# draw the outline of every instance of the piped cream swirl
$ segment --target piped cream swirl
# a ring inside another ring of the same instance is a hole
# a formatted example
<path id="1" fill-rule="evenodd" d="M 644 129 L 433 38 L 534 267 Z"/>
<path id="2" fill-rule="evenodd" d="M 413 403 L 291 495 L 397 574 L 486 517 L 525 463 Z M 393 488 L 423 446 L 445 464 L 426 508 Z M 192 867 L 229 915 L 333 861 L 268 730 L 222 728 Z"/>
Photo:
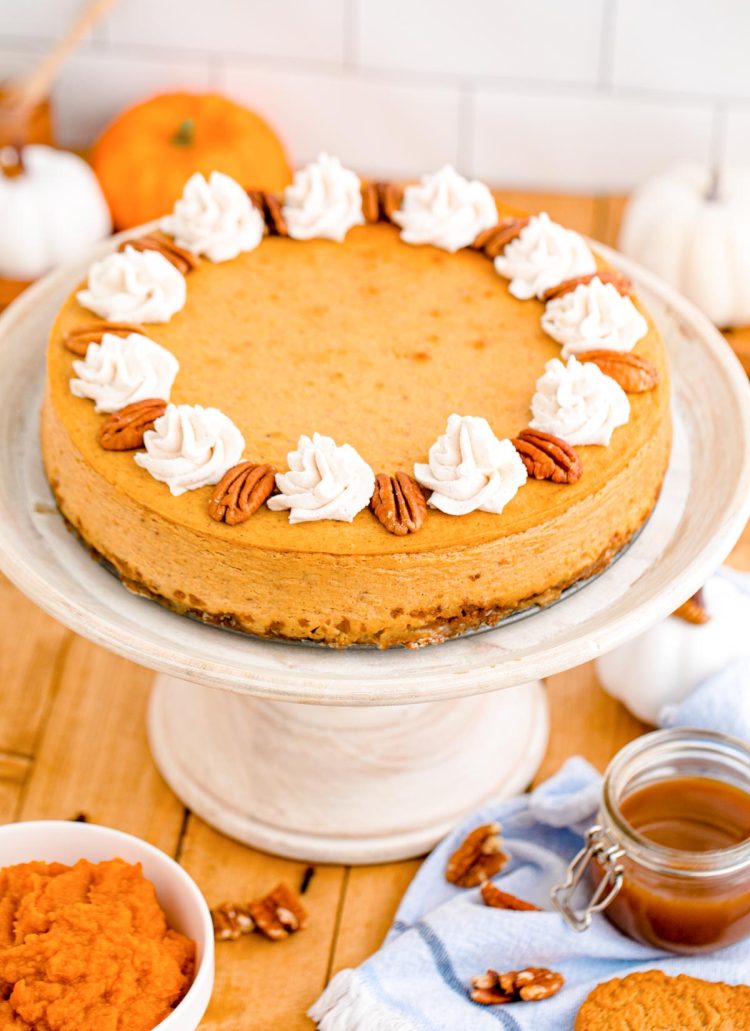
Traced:
<path id="1" fill-rule="evenodd" d="M 155 421 L 153 430 L 146 431 L 144 438 L 145 452 L 139 452 L 134 457 L 136 463 L 147 471 L 156 479 L 167 484 L 171 493 L 178 496 L 190 490 L 217 483 L 228 469 L 240 461 L 245 445 L 243 436 L 234 423 L 218 409 L 186 404 L 177 405 L 169 404 L 163 416 Z"/>
<path id="2" fill-rule="evenodd" d="M 498 220 L 497 208 L 488 186 L 478 181 L 466 179 L 448 165 L 438 171 L 422 177 L 419 184 L 406 186 L 401 207 L 393 216 L 393 220 L 402 228 L 401 239 L 410 244 L 429 244 L 453 253 L 471 244 L 480 232 L 496 224 Z"/>
<path id="3" fill-rule="evenodd" d="M 169 401 L 171 389 L 179 369 L 179 363 L 173 354 L 147 337 L 133 332 L 124 338 L 104 332 L 100 343 L 89 343 L 85 358 L 72 362 L 76 377 L 70 379 L 70 391 L 75 396 L 94 400 L 96 412 L 114 412 L 137 401 L 155 398 Z"/>
<path id="4" fill-rule="evenodd" d="M 222 173 L 213 170 L 208 180 L 199 172 L 190 177 L 174 207 L 173 213 L 162 220 L 161 227 L 174 238 L 177 245 L 199 255 L 204 255 L 211 261 L 217 263 L 233 259 L 243 252 L 252 251 L 262 241 L 265 224 L 262 216 L 238 182 Z"/>
<path id="5" fill-rule="evenodd" d="M 560 297 L 549 301 L 541 318 L 541 325 L 545 332 L 563 346 L 562 357 L 566 359 L 571 355 L 592 349 L 602 348 L 622 352 L 630 352 L 637 342 L 647 334 L 648 326 L 646 320 L 628 296 L 622 296 L 612 283 L 603 283 L 598 277 L 587 284 L 582 284 Z"/>
<path id="6" fill-rule="evenodd" d="M 495 269 L 502 275 L 510 280 L 509 292 L 522 301 L 535 297 L 541 298 L 545 290 L 566 280 L 596 272 L 595 258 L 581 235 L 552 221 L 545 212 L 531 218 L 518 237 L 511 241 L 495 260 Z"/>
<path id="7" fill-rule="evenodd" d="M 433 492 L 429 500 L 429 505 L 449 515 L 464 515 L 476 510 L 499 514 L 528 479 L 525 464 L 509 439 L 497 439 L 485 418 L 452 414 L 448 419 L 445 432 L 430 448 L 428 463 L 414 465 L 414 476 L 419 483 Z"/>
<path id="8" fill-rule="evenodd" d="M 626 394 L 615 380 L 605 374 L 592 362 L 581 363 L 572 355 L 565 364 L 559 358 L 548 361 L 544 373 L 537 382 L 536 390 L 531 403 L 532 417 L 530 427 L 558 437 L 573 445 L 609 445 L 614 429 L 629 422 L 630 405 Z"/>
<path id="9" fill-rule="evenodd" d="M 165 323 L 184 306 L 186 299 L 185 277 L 160 253 L 154 250 L 138 251 L 128 245 L 124 251 L 112 253 L 92 265 L 89 271 L 87 287 L 77 293 L 77 300 L 84 307 L 110 322 Z"/>
<path id="10" fill-rule="evenodd" d="M 374 473 L 354 448 L 347 444 L 337 446 L 332 438 L 315 433 L 312 438 L 305 435 L 300 436 L 296 450 L 288 454 L 289 472 L 276 474 L 276 484 L 280 493 L 268 499 L 268 508 L 274 511 L 289 510 L 289 522 L 293 524 L 327 519 L 351 522 L 357 514 L 369 504 L 375 485 Z"/>
<path id="11" fill-rule="evenodd" d="M 360 179 L 354 172 L 343 167 L 338 158 L 322 153 L 317 160 L 295 173 L 293 183 L 285 189 L 282 212 L 290 235 L 293 239 L 307 240 L 315 238 L 332 240 L 342 242 L 350 228 L 364 223 Z"/>

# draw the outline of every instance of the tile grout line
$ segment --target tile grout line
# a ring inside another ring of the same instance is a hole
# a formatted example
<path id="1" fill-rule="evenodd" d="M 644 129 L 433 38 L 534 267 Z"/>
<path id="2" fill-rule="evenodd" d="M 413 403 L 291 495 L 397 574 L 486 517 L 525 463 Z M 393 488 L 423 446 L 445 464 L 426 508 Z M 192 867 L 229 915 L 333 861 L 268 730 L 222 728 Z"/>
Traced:
<path id="1" fill-rule="evenodd" d="M 345 69 L 352 70 L 359 69 L 359 20 L 356 0 L 346 0 L 343 12 L 342 64 Z"/>
<path id="2" fill-rule="evenodd" d="M 709 150 L 709 163 L 714 167 L 723 162 L 726 153 L 727 143 L 727 118 L 728 112 L 726 103 L 719 101 L 714 106 L 714 115 Z"/>
<path id="3" fill-rule="evenodd" d="M 323 988 L 329 984 L 334 963 L 337 944 L 341 926 L 343 911 L 347 893 L 351 871 L 351 866 L 344 866 L 341 889 L 335 915 L 328 960 L 324 977 L 324 981 Z"/>
<path id="4" fill-rule="evenodd" d="M 617 18 L 616 0 L 604 0 L 600 41 L 600 47 L 598 81 L 599 88 L 603 90 L 611 90 L 613 86 L 615 45 Z"/>

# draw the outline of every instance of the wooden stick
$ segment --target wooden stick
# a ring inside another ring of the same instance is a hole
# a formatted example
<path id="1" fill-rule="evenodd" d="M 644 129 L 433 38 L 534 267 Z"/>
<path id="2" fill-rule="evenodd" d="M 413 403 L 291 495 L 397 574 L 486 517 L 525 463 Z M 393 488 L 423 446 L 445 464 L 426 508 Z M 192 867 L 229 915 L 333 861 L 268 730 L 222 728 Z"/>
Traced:
<path id="1" fill-rule="evenodd" d="M 19 112 L 29 110 L 46 96 L 60 68 L 69 55 L 75 50 L 85 36 L 115 4 L 118 0 L 88 0 L 81 13 L 63 37 L 35 68 L 15 82 L 8 85 L 5 104 L 17 108 Z"/>

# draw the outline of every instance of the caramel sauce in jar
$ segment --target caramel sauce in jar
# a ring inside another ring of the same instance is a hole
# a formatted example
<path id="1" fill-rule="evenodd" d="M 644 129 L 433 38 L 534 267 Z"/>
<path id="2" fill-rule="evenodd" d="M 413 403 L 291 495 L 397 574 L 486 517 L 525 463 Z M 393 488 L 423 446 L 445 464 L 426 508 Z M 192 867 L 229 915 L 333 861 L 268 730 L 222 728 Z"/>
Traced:
<path id="1" fill-rule="evenodd" d="M 569 865 L 567 879 L 552 890 L 552 902 L 572 928 L 583 932 L 601 912 L 620 930 L 632 939 L 675 952 L 692 954 L 717 950 L 750 935 L 750 746 L 728 735 L 689 728 L 656 731 L 633 741 L 617 754 L 606 770 L 598 821 L 586 831 L 584 846 Z M 584 890 L 588 874 L 594 889 Z"/>
<path id="2" fill-rule="evenodd" d="M 743 845 L 750 849 L 750 793 L 737 785 L 708 776 L 676 776 L 644 785 L 625 795 L 618 806 L 622 817 L 639 837 L 672 855 L 662 855 L 663 868 L 654 870 L 626 853 L 620 860 L 624 874 L 622 887 L 605 912 L 609 920 L 630 937 L 674 951 L 696 952 L 723 947 L 750 934 L 750 868 L 746 863 L 737 870 L 724 869 L 732 864 L 723 861 Z"/>

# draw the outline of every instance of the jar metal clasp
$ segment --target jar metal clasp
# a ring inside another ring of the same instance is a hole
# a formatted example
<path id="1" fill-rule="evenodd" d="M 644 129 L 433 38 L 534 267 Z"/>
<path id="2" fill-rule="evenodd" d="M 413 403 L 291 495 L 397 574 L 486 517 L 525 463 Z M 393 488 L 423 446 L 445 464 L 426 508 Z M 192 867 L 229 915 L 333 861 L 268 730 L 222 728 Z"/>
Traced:
<path id="1" fill-rule="evenodd" d="M 625 854 L 625 850 L 612 840 L 600 825 L 593 825 L 586 833 L 584 846 L 569 864 L 566 880 L 552 889 L 551 898 L 554 905 L 573 929 L 580 932 L 588 928 L 595 913 L 602 912 L 614 899 L 622 887 L 624 871 L 618 860 Z M 589 865 L 596 860 L 603 870 L 603 875 L 587 904 L 581 909 L 574 909 L 573 899 Z"/>

